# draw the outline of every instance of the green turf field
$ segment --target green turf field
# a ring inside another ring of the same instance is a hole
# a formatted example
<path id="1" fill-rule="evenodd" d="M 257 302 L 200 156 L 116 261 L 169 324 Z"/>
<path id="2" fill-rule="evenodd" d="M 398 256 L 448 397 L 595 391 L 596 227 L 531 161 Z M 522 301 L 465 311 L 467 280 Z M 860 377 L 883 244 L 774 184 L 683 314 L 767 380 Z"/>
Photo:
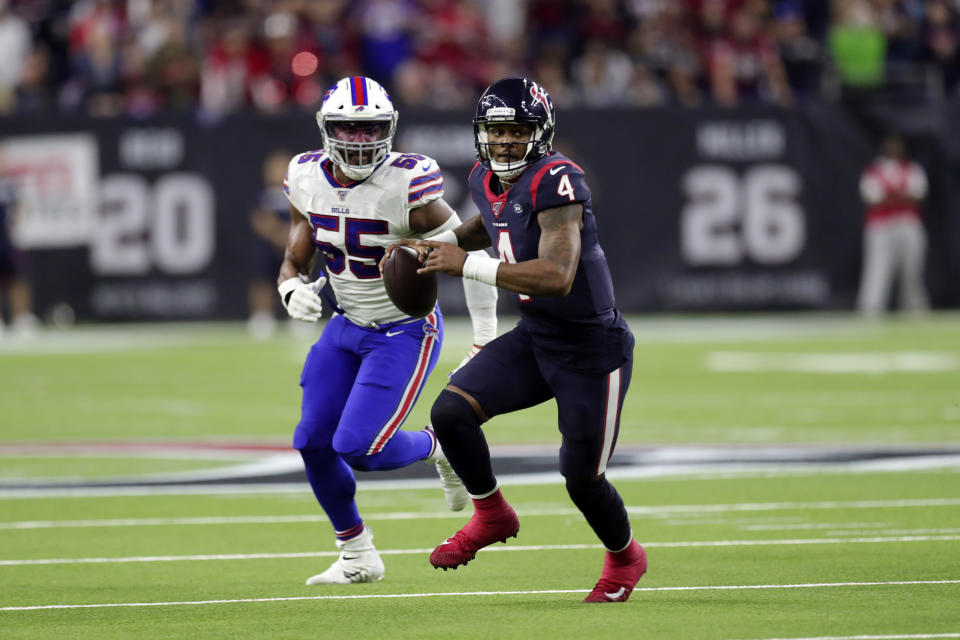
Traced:
<path id="1" fill-rule="evenodd" d="M 610 472 L 628 507 L 636 536 L 649 549 L 650 569 L 627 604 L 580 605 L 599 574 L 603 553 L 555 477 L 533 483 L 504 482 L 504 492 L 522 518 L 519 538 L 491 547 L 459 571 L 437 572 L 426 562 L 429 551 L 469 517 L 444 511 L 440 490 L 421 483 L 398 488 L 363 484 L 357 498 L 388 569 L 383 583 L 306 588 L 303 579 L 323 569 L 336 557 L 329 529 L 306 486 L 226 490 L 170 489 L 132 494 L 18 490 L 21 483 L 171 474 L 255 463 L 258 454 L 190 443 L 286 445 L 298 417 L 298 370 L 311 337 L 284 333 L 264 342 L 252 342 L 239 324 L 83 328 L 0 344 L 0 566 L 0 638 L 594 638 L 960 638 L 960 466 L 954 453 L 960 450 L 960 315 L 939 315 L 920 320 L 863 321 L 843 316 L 630 319 L 637 338 L 635 374 L 621 424 L 621 452 L 714 450 L 720 456 L 776 448 L 783 451 L 932 450 L 943 454 L 918 461 L 697 468 L 648 474 L 629 467 Z M 548 403 L 524 413 L 499 418 L 486 430 L 491 445 L 557 445 L 552 406 Z M 408 424 L 425 423 L 430 402 L 470 341 L 462 323 L 452 322 L 438 368 Z"/>

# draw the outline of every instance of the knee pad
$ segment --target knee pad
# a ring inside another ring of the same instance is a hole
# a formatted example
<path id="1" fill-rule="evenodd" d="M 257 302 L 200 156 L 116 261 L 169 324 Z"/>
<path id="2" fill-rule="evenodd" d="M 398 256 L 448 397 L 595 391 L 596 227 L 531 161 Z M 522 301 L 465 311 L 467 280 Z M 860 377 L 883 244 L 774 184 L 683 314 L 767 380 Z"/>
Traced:
<path id="1" fill-rule="evenodd" d="M 480 429 L 481 421 L 475 410 L 465 398 L 457 393 L 444 389 L 439 395 L 432 406 L 430 415 L 432 426 L 439 439 L 443 440 L 443 436 L 458 426 L 465 426 Z"/>

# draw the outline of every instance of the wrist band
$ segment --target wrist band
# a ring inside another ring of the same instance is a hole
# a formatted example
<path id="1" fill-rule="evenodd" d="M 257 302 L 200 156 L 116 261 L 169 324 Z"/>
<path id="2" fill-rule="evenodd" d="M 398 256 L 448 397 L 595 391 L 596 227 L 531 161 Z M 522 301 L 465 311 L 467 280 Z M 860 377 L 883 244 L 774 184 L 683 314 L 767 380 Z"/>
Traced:
<path id="1" fill-rule="evenodd" d="M 448 229 L 434 236 L 426 238 L 428 240 L 444 243 L 451 244 L 455 246 L 459 246 L 458 240 L 456 235 L 452 229 Z"/>
<path id="2" fill-rule="evenodd" d="M 482 257 L 474 254 L 468 254 L 462 269 L 464 278 L 475 280 L 493 286 L 497 286 L 497 272 L 500 265 L 501 264 L 499 260 L 486 256 Z"/>

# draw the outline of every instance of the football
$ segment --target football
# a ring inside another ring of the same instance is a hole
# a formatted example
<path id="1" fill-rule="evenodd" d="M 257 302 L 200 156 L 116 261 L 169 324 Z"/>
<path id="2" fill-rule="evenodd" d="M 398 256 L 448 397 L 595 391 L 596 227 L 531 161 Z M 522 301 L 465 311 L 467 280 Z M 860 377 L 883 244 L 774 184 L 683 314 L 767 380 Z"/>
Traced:
<path id="1" fill-rule="evenodd" d="M 419 260 L 417 251 L 411 248 L 401 246 L 396 249 L 384 263 L 383 277 L 387 294 L 396 307 L 412 317 L 424 317 L 433 311 L 438 295 L 438 286 L 436 273 L 417 274 L 417 270 L 422 266 Z"/>

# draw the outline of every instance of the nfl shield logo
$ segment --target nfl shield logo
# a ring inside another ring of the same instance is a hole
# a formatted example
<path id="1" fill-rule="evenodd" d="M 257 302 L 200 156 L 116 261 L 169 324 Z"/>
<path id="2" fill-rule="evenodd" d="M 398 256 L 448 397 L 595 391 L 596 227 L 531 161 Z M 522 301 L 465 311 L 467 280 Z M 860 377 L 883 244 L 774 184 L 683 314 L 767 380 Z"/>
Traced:
<path id="1" fill-rule="evenodd" d="M 502 207 L 503 203 L 502 201 L 497 201 L 492 203 L 492 209 L 493 213 L 495 216 L 499 215 L 500 211 Z"/>
<path id="2" fill-rule="evenodd" d="M 349 192 L 349 190 L 337 190 L 337 194 L 339 198 L 340 201 L 344 201 Z"/>

